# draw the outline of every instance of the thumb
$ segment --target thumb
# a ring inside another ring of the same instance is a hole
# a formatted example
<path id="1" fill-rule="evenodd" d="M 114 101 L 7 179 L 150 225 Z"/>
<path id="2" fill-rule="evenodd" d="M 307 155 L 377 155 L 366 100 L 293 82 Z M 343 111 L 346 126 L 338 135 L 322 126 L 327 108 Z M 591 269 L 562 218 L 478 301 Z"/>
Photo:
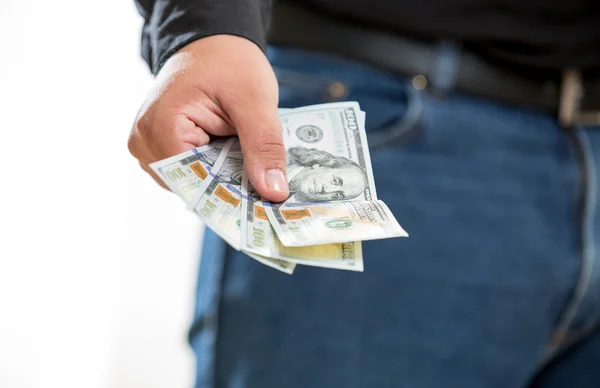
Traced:
<path id="1" fill-rule="evenodd" d="M 244 167 L 250 181 L 259 194 L 268 201 L 280 202 L 288 198 L 288 183 L 286 173 L 286 152 L 276 108 L 272 109 L 253 107 L 249 109 L 238 110 L 230 116 L 237 130 L 244 159 Z"/>

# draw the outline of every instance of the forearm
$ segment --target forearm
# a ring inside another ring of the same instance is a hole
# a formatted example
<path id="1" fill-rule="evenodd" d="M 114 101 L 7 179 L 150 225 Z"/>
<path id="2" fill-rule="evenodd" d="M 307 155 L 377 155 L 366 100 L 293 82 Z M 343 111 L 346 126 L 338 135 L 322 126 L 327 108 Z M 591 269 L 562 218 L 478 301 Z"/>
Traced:
<path id="1" fill-rule="evenodd" d="M 266 44 L 265 38 L 272 0 L 135 0 L 139 11 L 145 20 L 142 35 L 142 56 L 149 66 L 153 74 L 157 74 L 163 64 L 171 55 L 184 46 L 198 39 L 212 35 L 225 34 L 240 36 L 250 40 L 259 46 L 264 52 Z"/>

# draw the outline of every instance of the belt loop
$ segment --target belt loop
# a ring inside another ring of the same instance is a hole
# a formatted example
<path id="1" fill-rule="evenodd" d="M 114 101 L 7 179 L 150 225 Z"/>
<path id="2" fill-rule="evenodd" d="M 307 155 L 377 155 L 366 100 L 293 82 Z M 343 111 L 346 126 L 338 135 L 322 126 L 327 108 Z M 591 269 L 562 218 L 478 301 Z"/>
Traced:
<path id="1" fill-rule="evenodd" d="M 562 81 L 561 92 L 559 103 L 559 107 L 558 118 L 561 125 L 566 128 L 570 128 L 574 125 L 592 125 L 596 126 L 600 125 L 600 111 L 582 111 L 581 104 L 585 92 L 583 85 L 582 77 L 580 71 L 569 69 L 564 72 Z"/>
<path id="2" fill-rule="evenodd" d="M 564 72 L 563 75 L 560 95 L 558 116 L 560 124 L 567 128 L 573 125 L 579 113 L 581 99 L 583 94 L 581 80 L 581 76 L 579 72 L 575 70 L 569 69 Z"/>
<path id="3" fill-rule="evenodd" d="M 460 64 L 460 55 L 461 49 L 459 44 L 453 41 L 442 41 L 432 53 L 432 57 L 430 59 L 429 74 L 428 74 L 430 89 L 433 95 L 438 96 L 444 96 L 452 90 L 456 86 Z"/>

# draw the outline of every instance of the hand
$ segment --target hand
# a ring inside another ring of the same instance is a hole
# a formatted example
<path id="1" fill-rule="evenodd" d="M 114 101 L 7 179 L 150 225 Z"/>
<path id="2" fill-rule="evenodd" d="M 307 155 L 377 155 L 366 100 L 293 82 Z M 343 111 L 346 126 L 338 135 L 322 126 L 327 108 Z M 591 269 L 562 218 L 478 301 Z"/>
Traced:
<path id="1" fill-rule="evenodd" d="M 243 38 L 227 35 L 217 35 L 201 39 L 186 46 L 171 57 L 165 64 L 157 76 L 156 83 L 138 114 L 128 142 L 129 150 L 139 161 L 143 169 L 151 175 L 161 186 L 166 187 L 148 166 L 152 162 L 207 144 L 212 136 L 239 135 L 244 159 L 244 168 L 255 189 L 267 200 L 275 202 L 283 201 L 288 196 L 288 185 L 285 175 L 286 155 L 277 113 L 278 99 L 278 86 L 273 70 L 262 51 L 252 42 Z"/>

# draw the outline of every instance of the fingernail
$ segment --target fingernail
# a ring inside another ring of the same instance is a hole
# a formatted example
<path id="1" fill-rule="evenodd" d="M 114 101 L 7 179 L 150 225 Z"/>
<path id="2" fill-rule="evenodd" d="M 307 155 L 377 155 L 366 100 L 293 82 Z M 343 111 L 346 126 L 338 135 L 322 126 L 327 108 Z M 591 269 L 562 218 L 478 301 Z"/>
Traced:
<path id="1" fill-rule="evenodd" d="M 275 169 L 273 169 L 266 172 L 265 177 L 265 182 L 268 188 L 275 191 L 286 192 L 288 189 L 288 183 L 286 177 L 282 171 Z"/>

